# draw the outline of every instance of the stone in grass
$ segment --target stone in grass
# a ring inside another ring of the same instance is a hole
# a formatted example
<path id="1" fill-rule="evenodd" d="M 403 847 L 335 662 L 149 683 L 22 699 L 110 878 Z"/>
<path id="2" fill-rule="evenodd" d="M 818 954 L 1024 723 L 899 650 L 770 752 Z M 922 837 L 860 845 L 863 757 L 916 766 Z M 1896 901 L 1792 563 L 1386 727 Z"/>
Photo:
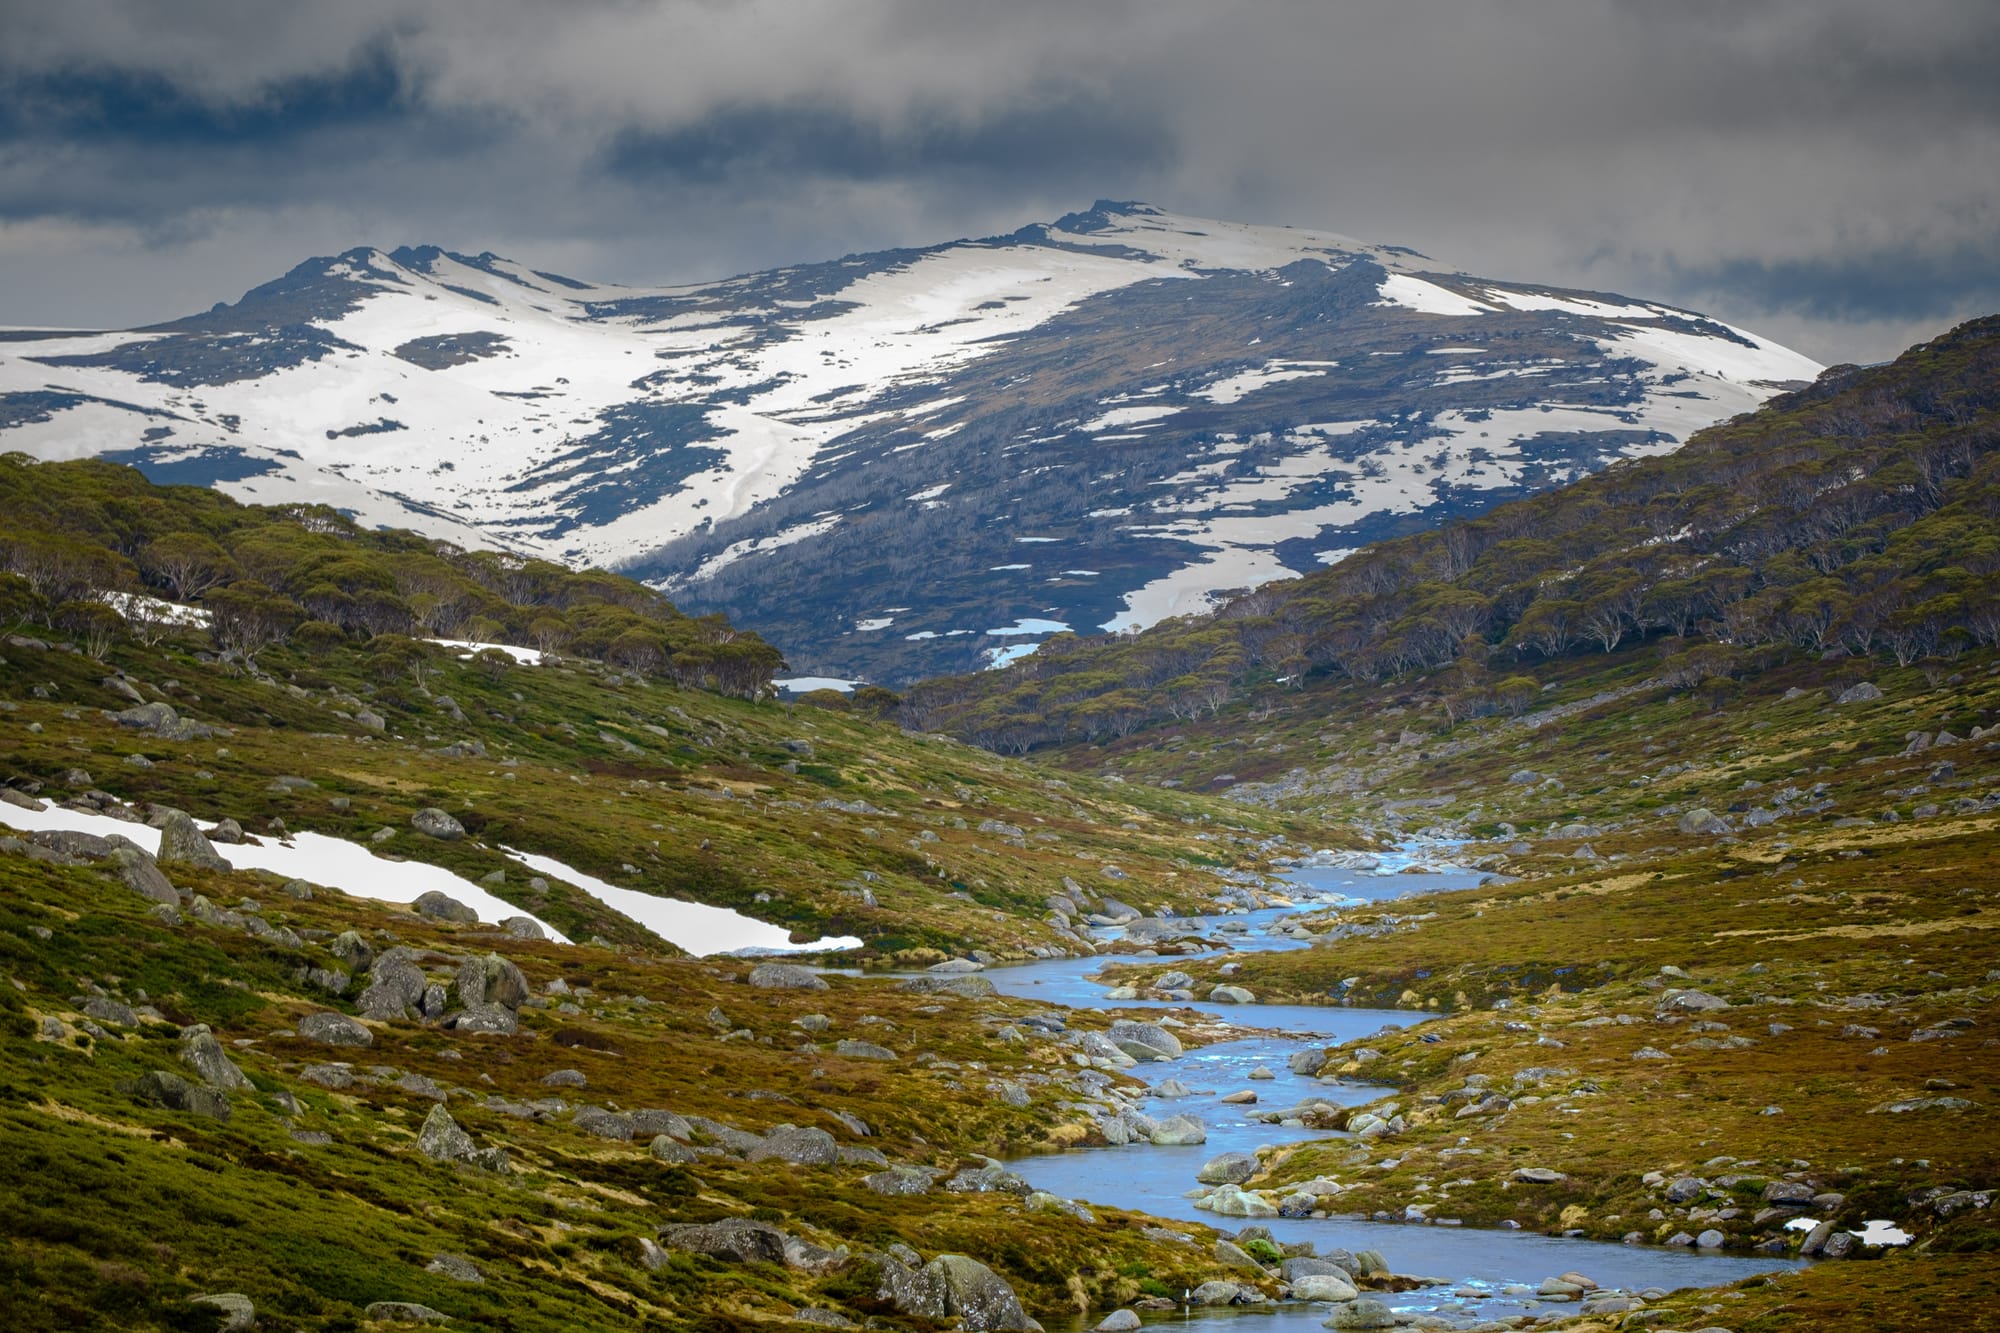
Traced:
<path id="1" fill-rule="evenodd" d="M 512 1169 L 503 1149 L 480 1149 L 442 1105 L 432 1107 L 421 1129 L 417 1144 L 418 1150 L 432 1160 L 445 1163 L 469 1165 L 498 1174 L 506 1174 Z"/>
<path id="2" fill-rule="evenodd" d="M 656 1136 L 648 1146 L 649 1155 L 660 1161 L 673 1165 L 688 1165 L 700 1160 L 699 1154 L 668 1136 L 663 1134 Z"/>
<path id="3" fill-rule="evenodd" d="M 891 1300 L 903 1312 L 942 1322 L 956 1316 L 965 1330 L 1026 1330 L 1037 1326 L 1022 1309 L 1011 1287 L 982 1263 L 963 1255 L 939 1255 L 920 1269 L 913 1269 L 903 1258 L 892 1254 L 881 1257 L 882 1280 L 877 1299 Z"/>
<path id="4" fill-rule="evenodd" d="M 829 1166 L 838 1163 L 838 1145 L 830 1134 L 820 1128 L 780 1126 L 769 1133 L 760 1144 L 746 1153 L 746 1160 L 752 1162 L 775 1160 L 797 1165 Z"/>
<path id="5" fill-rule="evenodd" d="M 462 1256 L 439 1252 L 426 1267 L 425 1272 L 441 1275 L 458 1282 L 470 1284 L 480 1284 L 484 1282 L 483 1274 L 473 1262 Z"/>
<path id="6" fill-rule="evenodd" d="M 764 1262 L 783 1265 L 785 1259 L 785 1234 L 770 1224 L 741 1218 L 733 1218 L 705 1223 L 670 1224 L 659 1229 L 660 1240 L 667 1248 L 694 1252 L 737 1263 Z"/>
<path id="7" fill-rule="evenodd" d="M 371 1047 L 374 1037 L 367 1027 L 352 1017 L 335 1011 L 322 1011 L 305 1016 L 297 1025 L 297 1032 L 302 1039 L 325 1045 Z"/>
<path id="8" fill-rule="evenodd" d="M 257 1321 L 253 1302 L 243 1293 L 226 1292 L 200 1295 L 191 1298 L 191 1303 L 210 1307 L 220 1312 L 220 1320 L 215 1326 L 219 1333 L 242 1333 L 256 1327 Z"/>
<path id="9" fill-rule="evenodd" d="M 433 1308 L 419 1303 L 402 1301 L 377 1301 L 366 1306 L 364 1312 L 366 1318 L 371 1322 L 400 1324 L 441 1325 L 450 1322 L 450 1316 Z"/>
<path id="10" fill-rule="evenodd" d="M 418 832 L 435 839 L 445 841 L 454 841 L 462 839 L 466 832 L 464 826 L 448 812 L 435 807 L 426 807 L 413 814 L 410 821 L 412 827 Z"/>
<path id="11" fill-rule="evenodd" d="M 1562 1183 L 1567 1177 L 1562 1173 L 1549 1168 L 1533 1167 L 1523 1167 L 1515 1170 L 1510 1178 L 1517 1183 L 1542 1185 Z"/>
<path id="12" fill-rule="evenodd" d="M 250 1090 L 252 1083 L 228 1057 L 207 1025 L 198 1024 L 182 1030 L 181 1060 L 198 1074 L 208 1086 L 224 1092 Z"/>
<path id="13" fill-rule="evenodd" d="M 152 1071 L 142 1076 L 131 1085 L 131 1092 L 135 1099 L 164 1108 L 226 1121 L 230 1119 L 231 1107 L 226 1094 L 167 1071 Z"/>
<path id="14" fill-rule="evenodd" d="M 875 1043 L 851 1039 L 842 1039 L 836 1043 L 835 1053 L 844 1058 L 886 1061 L 894 1061 L 899 1058 L 895 1052 Z"/>
<path id="15" fill-rule="evenodd" d="M 229 870 L 231 864 L 218 853 L 190 816 L 180 810 L 168 810 L 162 819 L 159 850 L 155 858 L 158 863 L 186 865 L 209 870 Z"/>
<path id="16" fill-rule="evenodd" d="M 864 1176 L 861 1183 L 872 1192 L 887 1196 L 907 1196 L 928 1193 L 935 1181 L 935 1172 L 930 1168 L 908 1165 L 894 1165 L 883 1171 Z"/>
<path id="17" fill-rule="evenodd" d="M 432 890 L 419 895 L 411 905 L 417 913 L 431 919 L 471 924 L 478 922 L 478 915 L 473 909 L 440 891 Z"/>
<path id="18" fill-rule="evenodd" d="M 755 988 L 766 989 L 819 991 L 830 989 L 824 979 L 810 969 L 799 965 L 778 963 L 761 963 L 751 969 L 747 983 Z"/>

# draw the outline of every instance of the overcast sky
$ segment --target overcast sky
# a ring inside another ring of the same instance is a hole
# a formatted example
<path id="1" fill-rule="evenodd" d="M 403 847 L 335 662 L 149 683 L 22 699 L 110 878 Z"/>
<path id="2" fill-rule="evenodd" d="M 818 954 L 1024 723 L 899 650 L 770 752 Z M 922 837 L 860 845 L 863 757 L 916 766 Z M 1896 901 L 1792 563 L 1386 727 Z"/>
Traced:
<path id="1" fill-rule="evenodd" d="M 255 0 L 0 0 L 0 323 L 117 326 L 168 318 L 232 298 L 306 257 L 366 244 L 497 251 L 544 269 L 630 284 L 691 280 L 863 250 L 1003 232 L 1108 198 L 1143 199 L 1182 213 L 1318 227 L 1419 249 L 1465 271 L 1675 301 L 1775 336 L 1824 361 L 1877 359 L 2000 303 L 2000 10 L 1995 0 L 1360 0 L 352 0 L 299 6 Z"/>

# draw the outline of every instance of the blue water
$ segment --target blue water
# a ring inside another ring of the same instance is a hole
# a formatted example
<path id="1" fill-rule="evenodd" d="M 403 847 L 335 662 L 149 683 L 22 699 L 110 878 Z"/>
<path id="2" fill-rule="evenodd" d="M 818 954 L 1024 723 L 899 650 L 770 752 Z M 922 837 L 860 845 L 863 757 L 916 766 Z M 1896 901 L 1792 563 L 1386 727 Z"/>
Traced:
<path id="1" fill-rule="evenodd" d="M 1038 1188 L 1067 1198 L 1137 1209 L 1162 1217 L 1197 1221 L 1229 1233 L 1251 1223 L 1198 1210 L 1184 1197 L 1202 1163 L 1221 1153 L 1346 1135 L 1250 1121 L 1245 1112 L 1289 1107 L 1308 1097 L 1347 1106 L 1371 1102 L 1391 1089 L 1291 1074 L 1286 1063 L 1302 1046 L 1322 1046 L 1427 1019 L 1422 1012 L 1290 1005 L 1170 1004 L 1140 1000 L 1105 1003 L 1103 986 L 1085 979 L 1109 961 L 1133 961 L 1135 955 L 1108 955 L 990 969 L 985 973 L 1003 992 L 1059 1006 L 1112 1010 L 1188 1007 L 1268 1030 L 1257 1037 L 1192 1050 L 1176 1061 L 1144 1064 L 1129 1071 L 1154 1085 L 1178 1077 L 1195 1095 L 1177 1100 L 1151 1099 L 1142 1109 L 1157 1118 L 1180 1112 L 1196 1113 L 1208 1128 L 1207 1143 L 1184 1148 L 1137 1144 L 1034 1155 L 1009 1164 Z M 1446 1285 L 1383 1297 L 1393 1308 L 1470 1320 L 1577 1310 L 1575 1306 L 1500 1295 L 1500 1288 L 1577 1270 L 1606 1288 L 1645 1289 L 1717 1285 L 1796 1265 L 1786 1260 L 1699 1253 L 1684 1249 L 1612 1244 L 1511 1231 L 1356 1220 L 1260 1218 L 1280 1242 L 1312 1241 L 1319 1251 L 1378 1249 L 1395 1272 L 1445 1279 Z M 1379 875 L 1315 868 L 1291 873 L 1300 891 L 1374 901 L 1472 886 L 1480 877 L 1470 874 Z M 1212 1325 L 1216 1320 L 1253 1318 L 1255 1329 L 1278 1333 L 1321 1328 L 1328 1307 L 1292 1304 L 1244 1310 L 1176 1312 L 1152 1318 Z M 1207 919 L 1209 923 L 1242 922 L 1249 933 L 1229 935 L 1237 952 L 1307 947 L 1287 937 L 1265 933 L 1272 922 L 1314 907 L 1302 905 Z M 1248 1088 L 1258 1094 L 1257 1108 L 1223 1104 L 1219 1098 Z M 1394 1139 L 1375 1143 L 1372 1160 L 1396 1154 Z M 1247 1077 L 1260 1064 L 1276 1076 L 1268 1082 Z M 1161 956 L 1158 970 L 1174 968 L 1179 960 Z"/>

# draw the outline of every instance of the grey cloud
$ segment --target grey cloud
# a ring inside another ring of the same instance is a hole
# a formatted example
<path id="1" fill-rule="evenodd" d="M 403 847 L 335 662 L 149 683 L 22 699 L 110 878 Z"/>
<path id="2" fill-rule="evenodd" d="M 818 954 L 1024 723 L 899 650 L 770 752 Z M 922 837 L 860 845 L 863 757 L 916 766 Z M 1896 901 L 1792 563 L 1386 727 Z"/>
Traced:
<path id="1" fill-rule="evenodd" d="M 1494 0 L 1276 0 L 1228 8 L 1198 0 L 978 3 L 969 0 L 448 2 L 362 0 L 305 8 L 206 0 L 161 7 L 130 0 L 0 1 L 0 322 L 130 322 L 173 315 L 197 278 L 213 300 L 272 276 L 268 258 L 292 237 L 321 246 L 432 241 L 618 281 L 685 280 L 846 252 L 1004 232 L 1106 196 L 1141 197 L 1184 212 L 1313 226 L 1416 247 L 1487 275 L 1617 290 L 1699 306 L 1751 327 L 1773 320 L 1822 359 L 1883 357 L 1910 331 L 1994 304 L 2000 186 L 2000 8 L 1985 0 Z"/>

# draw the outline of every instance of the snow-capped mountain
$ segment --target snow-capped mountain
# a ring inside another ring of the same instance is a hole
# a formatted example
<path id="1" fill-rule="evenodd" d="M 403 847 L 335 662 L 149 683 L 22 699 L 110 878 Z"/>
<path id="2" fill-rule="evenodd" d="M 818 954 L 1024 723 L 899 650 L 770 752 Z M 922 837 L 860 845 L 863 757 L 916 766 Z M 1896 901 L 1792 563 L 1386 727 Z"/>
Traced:
<path id="1" fill-rule="evenodd" d="M 1631 456 L 1671 450 L 1693 431 L 1819 373 L 1808 358 L 1697 314 L 1637 300 L 1478 279 L 1414 252 L 1318 232 L 1191 219 L 1138 204 L 1106 204 L 999 238 L 882 252 L 668 290 L 603 286 L 428 247 L 311 260 L 233 304 L 163 326 L 123 332 L 0 331 L 0 450 L 134 461 L 157 479 L 209 482 L 248 502 L 318 502 L 451 539 L 621 567 L 661 585 L 690 611 L 721 610 L 784 646 L 797 669 L 890 681 L 1008 659 L 1056 631 L 1130 628 L 1203 608 L 1214 595 L 1328 564 L 1363 542 L 1483 508 Z"/>

